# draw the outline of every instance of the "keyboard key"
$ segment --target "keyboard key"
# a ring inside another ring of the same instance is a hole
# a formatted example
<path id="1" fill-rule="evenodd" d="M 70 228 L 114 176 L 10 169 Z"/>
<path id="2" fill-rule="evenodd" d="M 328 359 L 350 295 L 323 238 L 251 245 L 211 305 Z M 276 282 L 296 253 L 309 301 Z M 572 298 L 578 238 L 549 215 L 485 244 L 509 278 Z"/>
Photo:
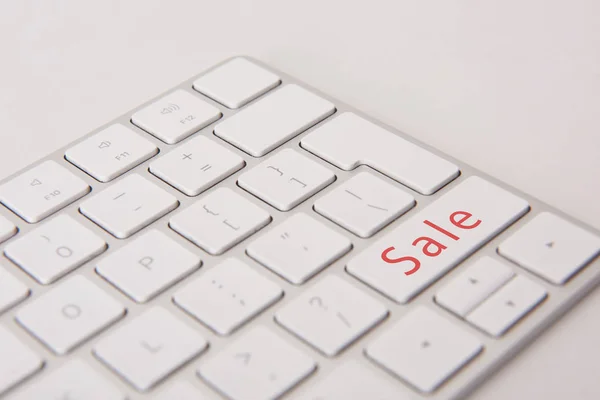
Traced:
<path id="1" fill-rule="evenodd" d="M 18 229 L 13 223 L 3 216 L 0 215 L 0 243 L 1 243 L 16 235 Z"/>
<path id="2" fill-rule="evenodd" d="M 429 195 L 435 192 L 458 176 L 459 170 L 457 166 L 418 146 L 352 113 L 347 112 L 318 128 L 302 139 L 301 143 L 302 147 L 340 168 L 344 170 L 352 170 L 360 165 L 366 165 L 380 172 L 422 194 Z"/>
<path id="3" fill-rule="evenodd" d="M 29 296 L 30 292 L 29 288 L 22 283 L 8 272 L 5 267 L 0 265 L 0 314 L 17 304 Z"/>
<path id="4" fill-rule="evenodd" d="M 258 326 L 243 335 L 219 353 L 200 366 L 198 373 L 210 384 L 227 397 L 234 400 L 243 399 L 261 400 L 277 398 L 295 386 L 315 370 L 316 366 L 314 361 L 263 326 Z"/>
<path id="5" fill-rule="evenodd" d="M 141 176 L 137 174 L 131 174 L 82 203 L 80 207 L 80 212 L 119 239 L 127 238 L 174 209 L 179 205 L 178 199 Z"/>
<path id="6" fill-rule="evenodd" d="M 546 298 L 547 293 L 543 287 L 522 276 L 517 276 L 500 289 L 469 314 L 467 315 L 466 320 L 492 336 L 498 337 L 502 335 L 541 302 Z"/>
<path id="7" fill-rule="evenodd" d="M 233 258 L 230 258 L 209 269 L 182 289 L 175 293 L 173 300 L 179 306 L 216 332 L 221 335 L 227 335 L 280 299 L 283 294 L 282 290 L 276 285 L 256 272 L 245 264 Z"/>
<path id="8" fill-rule="evenodd" d="M 64 167 L 53 161 L 45 161 L 12 179 L 0 186 L 0 201 L 6 206 L 26 221 L 30 223 L 36 223 L 85 195 L 90 191 L 90 187 L 81 179 L 74 175 Z"/>
<path id="9" fill-rule="evenodd" d="M 483 347 L 477 338 L 425 307 L 418 306 L 385 332 L 367 347 L 366 352 L 367 356 L 420 391 L 426 393 L 431 393 L 472 359 L 480 353 Z"/>
<path id="10" fill-rule="evenodd" d="M 253 104 L 215 126 L 214 134 L 255 157 L 261 157 L 290 139 L 324 119 L 335 112 L 335 106 L 331 103 L 308 91 L 294 84 L 289 84 Z"/>
<path id="11" fill-rule="evenodd" d="M 192 385 L 192 384 L 186 381 L 177 381 L 161 391 L 152 398 L 155 400 L 210 400 L 210 398 Z"/>
<path id="12" fill-rule="evenodd" d="M 68 215 L 63 214 L 56 217 L 11 243 L 5 249 L 5 255 L 40 283 L 45 285 L 51 283 L 105 251 L 107 246 L 105 241 Z"/>
<path id="13" fill-rule="evenodd" d="M 170 227 L 177 232 L 209 253 L 215 255 L 221 254 L 257 231 L 269 223 L 272 219 L 268 213 L 228 188 L 222 187 L 205 196 L 170 219 Z"/>
<path id="14" fill-rule="evenodd" d="M 388 312 L 385 306 L 337 276 L 329 275 L 281 309 L 275 317 L 278 322 L 293 333 L 328 356 L 335 356 L 387 316 Z"/>
<path id="15" fill-rule="evenodd" d="M 246 161 L 228 149 L 203 136 L 198 136 L 186 142 L 150 164 L 150 172 L 188 196 L 195 196 L 199 194 L 244 167 Z"/>
<path id="16" fill-rule="evenodd" d="M 79 359 L 75 359 L 63 365 L 58 368 L 18 393 L 11 400 L 55 399 L 60 400 L 124 400 L 127 398 L 125 394 L 121 393 L 113 384 L 97 372 L 85 362 Z"/>
<path id="17" fill-rule="evenodd" d="M 365 238 L 370 237 L 411 208 L 416 204 L 412 196 L 368 172 L 361 172 L 356 175 L 316 201 L 314 205 L 315 211 L 360 237 Z"/>
<path id="18" fill-rule="evenodd" d="M 16 317 L 17 321 L 33 335 L 58 355 L 63 355 L 124 316 L 125 311 L 124 307 L 83 276 L 74 276 L 47 292 L 38 297 L 18 311 Z"/>
<path id="19" fill-rule="evenodd" d="M 140 391 L 147 391 L 184 364 L 191 360 L 207 347 L 207 342 L 196 331 L 180 321 L 163 308 L 159 307 L 154 307 L 128 323 L 114 331 L 94 346 L 94 354 L 114 371 Z"/>
<path id="20" fill-rule="evenodd" d="M 0 360 L 0 395 L 34 373 L 41 369 L 44 363 L 42 359 L 19 340 L 5 328 L 0 326 Z"/>
<path id="21" fill-rule="evenodd" d="M 147 302 L 172 285 L 200 267 L 201 261 L 199 257 L 192 253 L 160 231 L 153 229 L 107 256 L 97 263 L 96 271 L 103 277 L 135 301 L 139 303 Z"/>
<path id="22" fill-rule="evenodd" d="M 468 177 L 463 182 L 381 238 L 357 256 L 348 262 L 347 271 L 367 284 L 399 303 L 406 303 L 465 258 L 501 232 L 530 209 L 526 201 L 478 177 Z"/>
<path id="23" fill-rule="evenodd" d="M 600 238 L 585 230 L 546 211 L 538 215 L 506 240 L 500 244 L 498 250 L 501 255 L 554 284 L 559 285 L 565 284 L 568 280 L 592 260 L 600 253 Z"/>
<path id="24" fill-rule="evenodd" d="M 281 83 L 278 76 L 266 70 L 243 58 L 235 58 L 205 74 L 194 82 L 193 87 L 196 90 L 231 109 L 235 109 L 239 108 L 277 86 Z"/>
<path id="25" fill-rule="evenodd" d="M 317 384 L 313 386 L 299 396 L 297 400 L 364 400 L 368 399 L 379 400 L 411 400 L 413 397 L 404 391 L 400 384 L 394 385 L 375 373 L 370 369 L 365 367 L 355 360 L 350 360 L 339 364 L 336 368 Z"/>
<path id="26" fill-rule="evenodd" d="M 501 287 L 514 276 L 513 271 L 507 266 L 490 257 L 486 256 L 476 261 L 463 272 L 444 286 L 435 296 L 435 300 L 437 303 L 461 317 L 464 317 L 493 293 Z"/>
<path id="27" fill-rule="evenodd" d="M 66 151 L 65 158 L 72 163 L 99 181 L 107 182 L 112 180 L 157 154 L 159 150 L 154 144 L 120 124 L 114 124 L 102 130 Z"/>
<path id="28" fill-rule="evenodd" d="M 285 279 L 294 284 L 301 284 L 351 250 L 352 245 L 349 240 L 308 215 L 303 213 L 298 213 L 289 218 L 250 244 L 247 249 L 248 255 Z"/>
<path id="29" fill-rule="evenodd" d="M 194 95 L 184 90 L 176 90 L 132 115 L 132 123 L 166 143 L 173 144 L 182 140 L 219 119 L 222 115 L 218 108 L 211 105 Z"/>
<path id="30" fill-rule="evenodd" d="M 331 183 L 335 180 L 335 175 L 329 170 L 296 151 L 291 149 L 285 149 L 240 176 L 237 183 L 243 188 L 274 207 L 282 211 L 287 211 L 293 208 Z"/>

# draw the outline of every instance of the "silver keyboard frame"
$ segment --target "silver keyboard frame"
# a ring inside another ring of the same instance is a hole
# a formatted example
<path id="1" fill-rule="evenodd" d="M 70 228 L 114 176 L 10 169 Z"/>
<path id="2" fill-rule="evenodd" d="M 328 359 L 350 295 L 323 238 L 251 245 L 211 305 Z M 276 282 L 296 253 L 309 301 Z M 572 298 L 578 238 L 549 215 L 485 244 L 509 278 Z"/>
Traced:
<path id="1" fill-rule="evenodd" d="M 194 90 L 191 85 L 198 77 L 230 59 L 166 91 L 2 181 L 2 183 L 45 160 L 57 161 L 92 186 L 92 192 L 38 224 L 28 224 L 4 206 L 0 206 L 0 213 L 19 227 L 19 233 L 0 246 L 2 263 L 11 273 L 31 289 L 30 297 L 0 316 L 0 325 L 7 327 L 46 361 L 44 368 L 21 386 L 28 385 L 75 357 L 86 360 L 95 370 L 110 380 L 131 399 L 148 398 L 135 390 L 93 356 L 92 349 L 99 339 L 153 305 L 163 305 L 186 324 L 198 330 L 210 343 L 205 352 L 175 372 L 170 378 L 187 380 L 211 397 L 220 398 L 196 373 L 197 366 L 244 333 L 253 324 L 265 324 L 291 345 L 311 356 L 319 364 L 316 372 L 287 394 L 291 399 L 304 393 L 309 385 L 317 383 L 343 361 L 354 359 L 398 387 L 399 397 L 404 393 L 410 398 L 455 399 L 466 396 L 594 288 L 600 280 L 600 256 L 594 260 L 563 286 L 555 286 L 502 258 L 495 252 L 500 243 L 541 211 L 550 211 L 598 235 L 598 231 L 532 197 L 409 136 L 370 118 L 359 111 L 253 58 L 245 57 L 253 62 L 280 75 L 281 85 L 250 103 L 257 101 L 289 83 L 298 84 L 334 103 L 337 110 L 333 115 L 260 158 L 254 158 L 212 134 L 214 126 L 237 112 L 226 108 Z M 345 271 L 346 262 L 389 231 L 472 175 L 477 175 L 527 200 L 532 208 L 526 215 L 425 290 L 407 305 L 398 304 L 357 280 Z M 300 149 L 300 140 L 309 132 L 345 111 L 351 111 L 460 166 L 461 175 L 432 196 L 424 196 L 380 174 L 387 181 L 413 195 L 418 203 L 414 208 L 368 240 L 357 237 L 311 210 L 314 202 L 359 171 L 371 168 L 362 165 L 353 171 L 343 171 L 310 153 Z M 180 203 L 179 207 L 144 229 L 157 228 L 202 258 L 202 267 L 146 304 L 137 304 L 94 272 L 95 262 L 130 241 L 117 239 L 78 212 L 80 202 L 133 172 L 141 174 L 166 191 L 176 196 Z M 477 337 L 484 345 L 484 351 L 431 395 L 421 395 L 402 381 L 377 366 L 364 355 L 365 346 L 418 304 L 425 305 Z M 278 310 L 328 274 L 335 274 L 386 305 L 390 312 L 389 317 L 336 357 L 328 358 L 277 324 L 273 317 Z M 474 260 L 485 255 L 501 260 L 515 272 L 535 281 L 549 292 L 548 298 L 500 339 L 493 339 L 434 303 L 434 295 L 447 281 L 458 274 Z M 65 356 L 57 356 L 15 322 L 16 310 L 75 274 L 85 275 L 127 308 L 127 316 Z M 220 337 L 172 303 L 173 294 L 190 280 L 226 257 L 237 257 L 282 288 L 285 294 L 282 299 L 228 337 Z M 335 231 L 352 240 L 353 250 L 301 286 L 292 285 L 244 254 L 248 243 L 296 212 L 305 212 L 314 216 Z M 42 286 L 4 256 L 5 245 L 47 221 L 59 213 L 66 213 L 103 238 L 109 247 L 106 252 L 67 275 L 54 284 Z M 220 185 L 233 188 L 248 200 L 268 211 L 272 217 L 271 223 L 221 256 L 211 256 L 168 228 L 168 219 Z M 235 185 L 238 176 L 284 148 L 296 149 L 336 173 L 337 181 L 288 212 L 279 211 Z M 204 135 L 232 150 L 246 161 L 245 167 L 197 197 L 188 197 L 148 172 L 149 163 L 199 134 Z M 64 159 L 65 150 L 115 122 L 124 124 L 154 143 L 160 150 L 159 154 L 109 183 L 100 183 Z M 130 115 L 175 89 L 183 89 L 219 108 L 223 114 L 222 118 L 176 145 L 167 145 L 130 123 Z M 154 393 L 170 383 L 164 382 L 149 393 Z M 7 396 L 19 390 L 17 385 Z"/>

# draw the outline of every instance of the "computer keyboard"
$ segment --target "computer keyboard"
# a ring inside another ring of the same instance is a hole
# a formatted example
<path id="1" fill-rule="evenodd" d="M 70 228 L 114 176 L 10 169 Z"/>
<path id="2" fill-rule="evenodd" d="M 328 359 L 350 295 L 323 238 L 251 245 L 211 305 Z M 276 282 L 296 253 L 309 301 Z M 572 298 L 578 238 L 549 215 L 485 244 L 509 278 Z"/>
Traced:
<path id="1" fill-rule="evenodd" d="M 124 115 L 0 183 L 0 247 L 0 397 L 11 399 L 119 400 L 124 399 L 273 399 L 344 400 L 455 399 L 464 397 L 593 288 L 600 279 L 600 233 L 529 196 L 380 123 L 278 71 L 245 56 L 226 61 Z"/>

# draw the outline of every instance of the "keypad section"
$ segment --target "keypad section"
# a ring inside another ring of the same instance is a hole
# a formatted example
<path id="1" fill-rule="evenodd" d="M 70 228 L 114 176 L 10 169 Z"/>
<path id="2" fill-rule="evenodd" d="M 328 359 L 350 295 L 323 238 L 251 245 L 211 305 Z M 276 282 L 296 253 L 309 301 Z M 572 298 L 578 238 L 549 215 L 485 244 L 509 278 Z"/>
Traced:
<path id="1" fill-rule="evenodd" d="M 85 195 L 90 191 L 90 187 L 81 179 L 54 161 L 46 161 L 24 172 L 0 186 L 0 201 L 6 206 L 26 221 L 30 223 L 36 223 Z"/>
<path id="2" fill-rule="evenodd" d="M 120 124 L 114 124 L 102 130 L 67 150 L 64 157 L 72 163 L 99 181 L 107 182 L 112 180 L 158 153 L 158 148 L 151 142 L 135 133 L 130 129 Z"/>
<path id="3" fill-rule="evenodd" d="M 94 347 L 94 354 L 114 371 L 140 391 L 147 391 L 184 364 L 199 354 L 208 345 L 207 341 L 194 330 L 179 320 L 162 307 L 154 307 L 119 328 L 98 342 Z"/>
<path id="4" fill-rule="evenodd" d="M 236 259 L 230 258 L 209 269 L 174 295 L 174 302 L 187 312 L 221 335 L 227 335 L 258 314 L 281 298 L 283 291 L 275 284 L 262 276 L 247 265 Z"/>
<path id="5" fill-rule="evenodd" d="M 406 303 L 464 259 L 502 231 L 530 209 L 526 201 L 478 177 L 474 176 L 467 179 L 447 193 L 400 225 L 348 262 L 347 271 L 362 281 L 399 303 Z"/>
<path id="6" fill-rule="evenodd" d="M 221 117 L 221 111 L 195 95 L 183 90 L 176 90 L 132 115 L 132 123 L 166 143 L 171 144 L 177 143 L 194 133 L 207 126 Z"/>
<path id="7" fill-rule="evenodd" d="M 124 307 L 86 278 L 82 276 L 74 276 L 33 300 L 19 309 L 16 315 L 17 321 L 34 336 L 58 355 L 63 355 L 124 316 L 125 311 Z"/>
<path id="8" fill-rule="evenodd" d="M 297 213 L 286 220 L 250 244 L 247 249 L 248 255 L 285 279 L 294 284 L 301 284 L 351 250 L 352 244 L 348 239 L 305 213 Z"/>
<path id="9" fill-rule="evenodd" d="M 214 255 L 221 254 L 268 224 L 271 220 L 270 215 L 262 209 L 228 188 L 218 188 L 171 218 L 169 224 L 171 228 L 207 252 Z"/>
<path id="10" fill-rule="evenodd" d="M 472 359 L 480 353 L 483 347 L 479 340 L 474 336 L 426 307 L 418 306 L 367 346 L 366 353 L 368 357 L 421 392 L 430 393 L 467 364 Z"/>
<path id="11" fill-rule="evenodd" d="M 234 145 L 254 157 L 261 157 L 295 136 L 324 119 L 335 112 L 335 106 L 331 103 L 295 84 L 289 84 L 252 104 L 231 117 L 216 125 L 214 131 L 215 135 Z"/>
<path id="12" fill-rule="evenodd" d="M 199 136 L 188 141 L 150 164 L 150 172 L 188 196 L 196 196 L 207 189 L 244 167 L 245 161 L 230 150 L 203 136 Z"/>
<path id="13" fill-rule="evenodd" d="M 194 89 L 231 109 L 235 109 L 239 108 L 277 86 L 281 83 L 279 77 L 273 73 L 260 67 L 252 62 L 244 58 L 239 57 L 229 61 L 205 74 L 196 80 L 193 85 Z"/>
<path id="14" fill-rule="evenodd" d="M 315 211 L 360 237 L 365 238 L 370 237 L 401 215 L 416 205 L 413 196 L 397 188 L 371 173 L 362 172 L 357 174 L 347 181 L 343 183 L 315 202 L 314 207 Z"/>
<path id="15" fill-rule="evenodd" d="M 292 149 L 286 149 L 273 156 L 239 177 L 238 185 L 274 207 L 282 211 L 290 210 L 334 181 L 336 176 L 325 167 Z"/>
<path id="16" fill-rule="evenodd" d="M 122 239 L 127 238 L 177 207 L 179 203 L 175 197 L 138 174 L 131 174 L 82 203 L 80 207 L 80 212 L 117 238 Z"/>
<path id="17" fill-rule="evenodd" d="M 5 249 L 5 255 L 40 283 L 46 285 L 51 283 L 105 251 L 107 246 L 105 241 L 68 215 L 63 214 L 56 217 L 11 243 Z"/>
<path id="18" fill-rule="evenodd" d="M 4 266 L 0 265 L 0 314 L 14 306 L 29 296 L 30 292 L 30 289 L 11 274 L 10 274 Z"/>
<path id="19" fill-rule="evenodd" d="M 43 360 L 5 328 L 0 325 L 0 353 L 3 357 L 0 357 L 0 395 L 41 369 L 43 365 Z"/>
<path id="20" fill-rule="evenodd" d="M 123 247 L 105 257 L 97 263 L 96 272 L 103 277 L 135 301 L 139 303 L 147 302 L 172 285 L 200 267 L 201 261 L 199 257 L 176 242 L 160 231 L 154 229 L 145 233 Z"/>
<path id="21" fill-rule="evenodd" d="M 316 367 L 316 363 L 302 352 L 286 343 L 285 341 L 265 327 L 259 325 L 239 338 L 219 353 L 200 366 L 198 374 L 212 386 L 228 398 L 235 400 L 249 399 L 258 400 L 276 399 L 295 386 L 314 371 Z"/>
<path id="22" fill-rule="evenodd" d="M 501 255 L 554 284 L 559 285 L 565 284 L 569 279 L 586 265 L 600 253 L 600 237 L 593 234 L 551 213 L 545 212 L 538 215 L 501 244 L 498 249 Z"/>
<path id="23" fill-rule="evenodd" d="M 302 147 L 340 168 L 346 170 L 352 170 L 360 165 L 366 165 L 380 172 L 422 194 L 431 195 L 459 175 L 459 170 L 457 166 L 426 150 L 350 112 L 346 112 L 318 128 L 302 139 L 301 143 Z"/>
<path id="24" fill-rule="evenodd" d="M 364 293 L 349 283 L 336 276 L 330 275 L 319 282 L 281 309 L 275 317 L 278 322 L 297 336 L 328 356 L 335 356 L 387 316 L 388 312 L 385 306 Z"/>

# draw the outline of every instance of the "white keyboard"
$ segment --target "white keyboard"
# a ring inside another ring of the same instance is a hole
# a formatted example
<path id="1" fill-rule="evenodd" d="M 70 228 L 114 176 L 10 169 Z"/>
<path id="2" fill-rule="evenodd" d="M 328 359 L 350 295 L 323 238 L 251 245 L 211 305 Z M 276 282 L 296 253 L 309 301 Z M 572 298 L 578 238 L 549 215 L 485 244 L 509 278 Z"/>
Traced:
<path id="1" fill-rule="evenodd" d="M 600 233 L 478 171 L 381 124 L 278 71 L 249 58 L 233 58 L 176 87 L 0 183 L 0 248 L 0 398 L 27 400 L 213 399 L 258 400 L 266 399 L 351 400 L 455 399 L 464 397 L 600 282 Z"/>

